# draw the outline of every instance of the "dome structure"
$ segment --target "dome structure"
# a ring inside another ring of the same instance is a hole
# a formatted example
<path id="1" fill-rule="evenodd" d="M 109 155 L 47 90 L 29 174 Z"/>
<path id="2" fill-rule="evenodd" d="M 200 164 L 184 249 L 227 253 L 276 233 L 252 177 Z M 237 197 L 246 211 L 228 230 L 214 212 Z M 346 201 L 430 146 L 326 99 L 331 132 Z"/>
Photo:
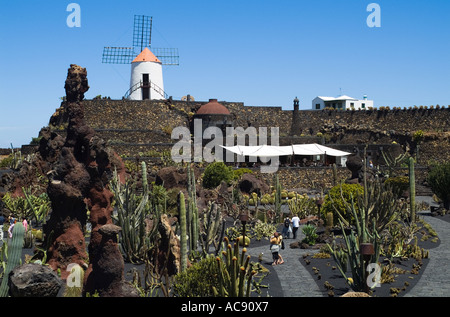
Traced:
<path id="1" fill-rule="evenodd" d="M 230 115 L 230 111 L 224 106 L 219 103 L 217 99 L 209 99 L 208 103 L 200 107 L 196 113 L 196 115 Z"/>
<path id="2" fill-rule="evenodd" d="M 233 126 L 233 117 L 228 109 L 223 105 L 218 102 L 217 99 L 209 99 L 209 102 L 201 106 L 196 112 L 191 123 L 191 131 L 194 135 L 195 132 L 194 127 L 195 122 L 200 119 L 202 127 L 202 134 L 208 127 L 216 127 L 220 129 L 225 136 L 227 126 L 228 127 Z"/>

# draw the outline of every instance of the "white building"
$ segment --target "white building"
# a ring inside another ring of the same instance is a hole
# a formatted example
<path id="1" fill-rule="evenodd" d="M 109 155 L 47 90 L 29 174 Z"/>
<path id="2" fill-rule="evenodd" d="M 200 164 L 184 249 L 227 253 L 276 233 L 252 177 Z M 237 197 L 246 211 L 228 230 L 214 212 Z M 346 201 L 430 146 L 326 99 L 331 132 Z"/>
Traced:
<path id="1" fill-rule="evenodd" d="M 131 75 L 129 95 L 128 99 L 135 100 L 160 99 L 165 99 L 162 69 L 162 62 L 146 47 L 133 61 L 131 65 Z"/>
<path id="2" fill-rule="evenodd" d="M 368 100 L 366 95 L 360 100 L 344 95 L 337 97 L 329 97 L 319 96 L 312 100 L 312 110 L 321 110 L 325 108 L 332 108 L 342 110 L 353 110 L 351 109 L 358 110 L 364 110 L 374 106 L 373 100 Z"/>

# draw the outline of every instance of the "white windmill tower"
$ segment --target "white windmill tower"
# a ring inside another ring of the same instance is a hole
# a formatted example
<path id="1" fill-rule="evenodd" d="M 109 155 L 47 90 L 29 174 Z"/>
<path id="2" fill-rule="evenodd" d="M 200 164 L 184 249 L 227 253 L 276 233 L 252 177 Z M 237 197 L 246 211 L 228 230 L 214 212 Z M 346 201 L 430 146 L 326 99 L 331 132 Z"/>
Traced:
<path id="1" fill-rule="evenodd" d="M 179 65 L 178 49 L 169 48 L 159 49 L 150 49 L 151 45 L 152 17 L 144 16 L 134 16 L 133 47 L 104 47 L 102 63 L 125 64 L 131 64 L 131 72 L 130 87 L 124 98 L 132 100 L 145 100 L 149 99 L 154 100 L 167 99 L 168 97 L 164 90 L 163 74 L 162 65 Z M 135 52 L 139 47 L 139 53 Z"/>
<path id="2" fill-rule="evenodd" d="M 164 90 L 162 66 L 162 62 L 146 47 L 131 63 L 131 74 L 130 87 L 128 99 L 133 100 L 160 99 L 166 99 L 164 95 Z"/>

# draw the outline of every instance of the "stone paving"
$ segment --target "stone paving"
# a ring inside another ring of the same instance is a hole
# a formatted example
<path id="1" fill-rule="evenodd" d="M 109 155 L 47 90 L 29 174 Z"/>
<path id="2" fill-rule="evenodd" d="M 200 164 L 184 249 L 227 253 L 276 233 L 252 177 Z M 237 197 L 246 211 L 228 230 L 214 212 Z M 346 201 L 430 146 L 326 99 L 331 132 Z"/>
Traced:
<path id="1" fill-rule="evenodd" d="M 429 250 L 429 254 L 430 260 L 421 278 L 418 282 L 404 297 L 450 297 L 450 223 L 431 216 L 427 216 L 426 213 L 421 215 L 427 223 L 429 223 L 436 232 L 441 241 L 439 246 Z M 323 297 L 315 281 L 310 273 L 299 261 L 304 253 L 311 253 L 311 250 L 297 249 L 290 249 L 288 245 L 296 240 L 290 239 L 285 240 L 286 248 L 281 253 L 286 263 L 273 267 L 280 281 L 283 293 L 283 297 Z M 269 263 L 273 260 L 268 245 L 247 249 L 251 255 L 256 256 L 263 252 L 263 263 Z M 297 240 L 303 240 L 303 233 L 299 227 Z"/>
<path id="2" fill-rule="evenodd" d="M 293 249 L 289 248 L 289 244 L 293 242 L 302 240 L 304 237 L 301 231 L 301 226 L 298 231 L 297 240 L 285 239 L 286 248 L 280 252 L 285 262 L 281 265 L 277 265 L 273 267 L 280 281 L 283 293 L 283 297 L 322 297 L 320 290 L 312 276 L 300 262 L 299 260 L 304 253 L 311 253 L 311 250 L 303 249 Z M 249 254 L 256 257 L 261 253 L 263 253 L 263 263 L 272 263 L 272 255 L 269 249 L 269 241 L 266 245 L 248 249 Z M 269 287 L 269 295 L 270 293 L 270 285 Z"/>
<path id="3" fill-rule="evenodd" d="M 450 223 L 431 216 L 423 216 L 424 220 L 431 225 L 431 226 L 437 233 L 441 243 L 438 247 L 429 250 L 429 256 L 430 260 L 424 271 L 422 276 L 415 286 L 407 293 L 406 292 L 405 297 L 450 297 Z"/>

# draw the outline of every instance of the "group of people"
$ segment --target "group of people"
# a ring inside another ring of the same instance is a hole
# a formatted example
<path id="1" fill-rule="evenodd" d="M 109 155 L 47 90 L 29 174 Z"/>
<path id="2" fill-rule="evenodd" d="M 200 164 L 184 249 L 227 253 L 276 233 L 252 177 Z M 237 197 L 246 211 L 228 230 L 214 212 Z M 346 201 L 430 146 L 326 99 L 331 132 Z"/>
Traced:
<path id="1" fill-rule="evenodd" d="M 296 215 L 294 215 L 291 220 L 288 216 L 284 220 L 284 224 L 282 232 L 283 237 L 287 239 L 289 239 L 290 233 L 294 234 L 293 235 L 293 239 L 297 239 L 297 232 L 299 228 L 300 224 L 300 218 Z"/>
<path id="2" fill-rule="evenodd" d="M 271 236 L 270 241 L 270 248 L 272 255 L 273 261 L 272 265 L 284 264 L 284 261 L 280 253 L 280 250 L 284 249 L 284 243 L 283 239 L 288 239 L 292 231 L 293 236 L 293 240 L 297 238 L 297 232 L 299 228 L 300 224 L 300 218 L 296 215 L 291 219 L 288 217 L 285 218 L 283 226 L 282 233 L 276 232 Z"/>
<path id="3" fill-rule="evenodd" d="M 17 219 L 11 216 L 8 217 L 8 220 L 5 219 L 3 215 L 0 215 L 0 239 L 2 242 L 4 238 L 3 235 L 3 226 L 6 221 L 9 221 L 8 235 L 11 239 L 13 235 L 13 230 L 16 223 L 17 223 Z M 25 218 L 21 220 L 22 223 L 25 228 L 25 231 L 27 231 L 28 227 L 28 223 L 26 219 Z"/>

